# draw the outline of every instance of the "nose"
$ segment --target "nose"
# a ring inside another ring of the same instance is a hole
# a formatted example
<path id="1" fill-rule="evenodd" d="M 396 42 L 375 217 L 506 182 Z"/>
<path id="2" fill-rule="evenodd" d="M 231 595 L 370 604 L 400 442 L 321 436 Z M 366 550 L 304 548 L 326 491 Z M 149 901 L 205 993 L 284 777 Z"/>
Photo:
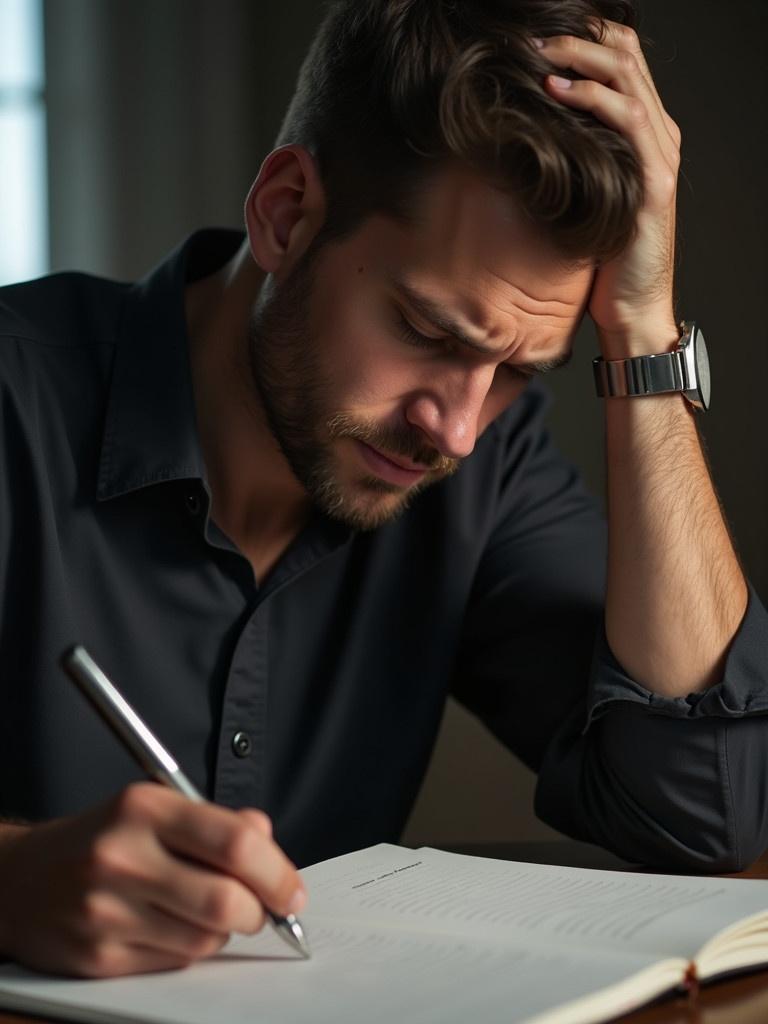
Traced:
<path id="1" fill-rule="evenodd" d="M 408 399 L 405 413 L 408 423 L 420 428 L 427 436 L 434 447 L 445 457 L 456 459 L 464 458 L 472 452 L 478 435 L 482 410 L 494 376 L 494 366 L 478 366 L 455 373 L 436 371 L 433 381 L 422 387 Z"/>

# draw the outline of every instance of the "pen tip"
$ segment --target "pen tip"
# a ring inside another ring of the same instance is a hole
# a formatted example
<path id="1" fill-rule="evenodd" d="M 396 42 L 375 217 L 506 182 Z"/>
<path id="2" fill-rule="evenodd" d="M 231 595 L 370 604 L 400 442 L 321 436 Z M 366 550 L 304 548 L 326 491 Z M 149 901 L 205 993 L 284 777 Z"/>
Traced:
<path id="1" fill-rule="evenodd" d="M 305 959 L 311 959 L 311 953 L 303 927 L 297 917 L 292 913 L 283 918 L 273 917 L 273 921 L 278 931 L 288 944 Z"/>

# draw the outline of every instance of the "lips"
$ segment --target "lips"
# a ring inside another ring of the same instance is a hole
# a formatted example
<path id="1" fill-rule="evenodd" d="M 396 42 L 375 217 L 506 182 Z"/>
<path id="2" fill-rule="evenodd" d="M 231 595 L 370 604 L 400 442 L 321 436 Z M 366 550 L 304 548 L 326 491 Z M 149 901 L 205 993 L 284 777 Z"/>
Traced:
<path id="1" fill-rule="evenodd" d="M 401 457 L 395 457 L 369 445 L 367 446 L 377 454 L 400 468 L 413 472 L 424 472 L 431 467 L 423 464 L 413 463 L 405 460 Z"/>
<path id="2" fill-rule="evenodd" d="M 361 441 L 356 441 L 359 450 L 368 467 L 379 477 L 389 482 L 402 486 L 409 486 L 421 479 L 430 467 L 413 463 L 409 465 L 385 455 L 369 445 Z"/>

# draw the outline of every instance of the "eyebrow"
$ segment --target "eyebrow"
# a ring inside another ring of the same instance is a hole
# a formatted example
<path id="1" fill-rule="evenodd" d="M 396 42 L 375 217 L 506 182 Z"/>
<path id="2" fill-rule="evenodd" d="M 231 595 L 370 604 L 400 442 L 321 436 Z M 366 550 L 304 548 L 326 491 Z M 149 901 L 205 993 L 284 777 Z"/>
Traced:
<path id="1" fill-rule="evenodd" d="M 482 345 L 467 335 L 457 321 L 437 303 L 396 276 L 390 276 L 389 283 L 423 319 L 466 347 L 486 355 L 498 355 L 498 351 Z M 526 374 L 544 374 L 566 365 L 571 359 L 574 346 L 570 346 L 567 351 L 551 359 L 521 364 L 514 364 L 515 368 Z"/>

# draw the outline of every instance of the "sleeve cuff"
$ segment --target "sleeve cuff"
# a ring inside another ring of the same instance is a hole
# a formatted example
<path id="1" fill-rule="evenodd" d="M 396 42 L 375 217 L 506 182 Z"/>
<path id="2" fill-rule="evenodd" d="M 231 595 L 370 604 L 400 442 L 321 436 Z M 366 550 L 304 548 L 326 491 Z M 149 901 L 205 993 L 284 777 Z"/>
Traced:
<path id="1" fill-rule="evenodd" d="M 678 718 L 696 719 L 709 717 L 732 718 L 768 713 L 768 614 L 750 583 L 747 610 L 729 649 L 722 680 L 705 691 L 674 698 L 662 696 L 646 689 L 628 676 L 609 648 L 603 626 L 598 633 L 592 665 L 587 706 L 587 720 L 582 732 L 586 733 L 592 723 L 601 717 L 617 702 L 647 709 L 648 713 Z"/>

